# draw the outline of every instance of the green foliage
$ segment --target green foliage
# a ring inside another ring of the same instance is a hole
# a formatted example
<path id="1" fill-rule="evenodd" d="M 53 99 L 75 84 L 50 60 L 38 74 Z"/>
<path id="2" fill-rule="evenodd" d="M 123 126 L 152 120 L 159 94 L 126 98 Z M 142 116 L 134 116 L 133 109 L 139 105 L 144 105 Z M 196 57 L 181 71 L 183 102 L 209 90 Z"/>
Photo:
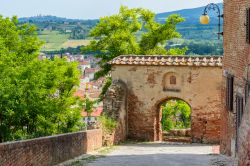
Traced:
<path id="1" fill-rule="evenodd" d="M 104 132 L 111 133 L 114 131 L 117 125 L 117 124 L 116 120 L 112 119 L 113 118 L 106 116 L 108 115 L 103 114 L 105 115 L 103 115 L 99 117 L 99 121 L 101 122 L 102 126 Z"/>
<path id="2" fill-rule="evenodd" d="M 167 18 L 164 24 L 159 23 L 155 21 L 155 14 L 148 10 L 140 8 L 128 9 L 127 7 L 121 6 L 119 13 L 111 16 L 101 18 L 99 23 L 90 31 L 90 36 L 97 40 L 92 41 L 90 45 L 83 50 L 88 51 L 100 52 L 96 57 L 100 58 L 101 60 L 99 64 L 102 69 L 96 73 L 96 78 L 98 78 L 105 75 L 111 70 L 111 66 L 107 62 L 120 55 L 134 54 L 137 55 L 153 55 L 160 54 L 164 55 L 169 54 L 184 53 L 186 50 L 186 48 L 180 49 L 173 49 L 169 51 L 165 49 L 166 41 L 174 38 L 178 38 L 182 36 L 176 31 L 176 25 L 179 23 L 184 21 L 184 19 L 178 15 L 172 15 Z"/>
<path id="3" fill-rule="evenodd" d="M 162 128 L 164 131 L 168 131 L 172 129 L 177 129 L 190 128 L 191 124 L 190 122 L 191 120 L 191 109 L 188 104 L 181 100 L 169 100 L 169 101 L 162 105 L 161 110 L 162 108 Z"/>
<path id="4" fill-rule="evenodd" d="M 102 91 L 99 97 L 100 99 L 101 100 L 102 100 L 109 87 L 111 86 L 112 82 L 112 78 L 110 77 L 106 77 L 105 80 L 104 85 L 103 83 Z"/>
<path id="5" fill-rule="evenodd" d="M 49 55 L 53 55 L 55 54 L 59 55 L 61 54 L 66 55 L 64 54 L 69 53 L 73 55 L 77 55 L 81 53 L 81 46 L 77 46 L 76 48 L 68 47 L 69 48 L 64 48 L 53 51 L 44 51 L 42 52 Z"/>
<path id="6" fill-rule="evenodd" d="M 179 39 L 175 39 L 168 42 L 167 50 L 168 49 L 174 48 L 176 49 L 186 47 L 189 49 L 186 51 L 186 55 L 223 55 L 223 49 L 222 40 L 215 40 L 217 41 L 209 40 L 187 40 Z"/>
<path id="7" fill-rule="evenodd" d="M 186 47 L 178 48 L 172 48 L 168 49 L 168 55 L 185 55 L 186 53 L 189 49 L 189 48 L 185 46 Z"/>
<path id="8" fill-rule="evenodd" d="M 96 103 L 96 101 L 93 101 L 88 98 L 85 98 L 83 102 L 83 107 L 86 112 L 87 112 L 88 116 L 92 115 L 91 114 L 94 110 L 94 106 Z"/>
<path id="9" fill-rule="evenodd" d="M 39 60 L 38 57 L 39 51 L 42 44 L 36 34 L 36 28 L 26 24 L 18 25 L 16 17 L 11 19 L 0 17 L 0 142 L 13 140 L 61 133 L 75 131 L 81 129 L 82 125 L 80 121 L 80 108 L 78 105 L 79 99 L 73 96 L 76 87 L 79 83 L 79 72 L 77 69 L 77 63 L 69 63 L 64 59 L 55 58 L 53 61 L 45 59 L 46 60 Z"/>

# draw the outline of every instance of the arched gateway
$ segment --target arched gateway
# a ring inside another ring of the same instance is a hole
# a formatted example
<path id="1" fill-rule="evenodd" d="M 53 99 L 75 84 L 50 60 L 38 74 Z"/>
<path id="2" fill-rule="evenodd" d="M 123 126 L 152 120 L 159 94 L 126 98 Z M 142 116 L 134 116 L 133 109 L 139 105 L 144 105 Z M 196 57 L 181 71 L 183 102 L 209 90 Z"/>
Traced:
<path id="1" fill-rule="evenodd" d="M 138 140 L 142 140 L 157 141 L 162 139 L 162 134 L 160 122 L 160 117 L 159 106 L 165 101 L 171 98 L 177 98 L 186 101 L 190 106 L 192 110 L 191 119 L 191 136 L 193 142 L 214 143 L 218 143 L 220 139 L 220 122 L 221 100 L 222 61 L 222 57 L 198 57 L 176 56 L 119 56 L 110 62 L 112 69 L 111 74 L 113 83 L 104 100 L 104 111 L 111 112 L 115 108 L 117 118 L 122 117 L 119 123 L 123 125 L 118 127 L 122 131 L 123 136 L 117 138 L 128 138 Z M 119 116 L 119 105 L 121 105 L 121 112 Z M 110 99 L 110 92 L 115 95 Z M 123 88 L 123 90 L 116 90 L 120 88 Z M 113 88 L 117 85 L 119 88 Z M 120 100 L 117 102 L 113 101 Z"/>

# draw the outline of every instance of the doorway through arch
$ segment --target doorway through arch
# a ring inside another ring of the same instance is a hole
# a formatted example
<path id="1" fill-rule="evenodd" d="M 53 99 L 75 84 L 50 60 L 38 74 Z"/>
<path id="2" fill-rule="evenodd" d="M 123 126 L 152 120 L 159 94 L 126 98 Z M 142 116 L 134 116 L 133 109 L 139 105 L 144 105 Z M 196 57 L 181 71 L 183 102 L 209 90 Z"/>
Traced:
<path id="1" fill-rule="evenodd" d="M 169 98 L 161 103 L 159 106 L 159 137 L 161 137 L 163 141 L 174 142 L 192 142 L 191 133 L 191 124 L 192 126 L 191 118 L 192 110 L 190 105 L 185 101 L 181 99 L 175 98 Z"/>

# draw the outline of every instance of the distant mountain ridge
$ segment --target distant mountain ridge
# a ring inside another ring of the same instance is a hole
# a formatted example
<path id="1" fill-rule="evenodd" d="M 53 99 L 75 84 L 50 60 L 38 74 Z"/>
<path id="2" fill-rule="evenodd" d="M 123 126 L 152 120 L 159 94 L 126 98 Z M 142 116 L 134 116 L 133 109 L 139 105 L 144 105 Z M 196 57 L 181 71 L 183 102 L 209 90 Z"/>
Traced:
<path id="1" fill-rule="evenodd" d="M 205 6 L 201 7 L 188 9 L 184 9 L 175 11 L 160 13 L 159 12 L 156 16 L 156 19 L 164 19 L 170 15 L 173 14 L 179 14 L 183 17 L 187 19 L 199 18 L 203 13 L 205 8 Z M 223 4 L 221 3 L 216 4 L 219 6 L 221 13 L 223 13 Z M 215 12 L 211 11 L 212 12 L 208 14 L 212 17 L 216 17 Z"/>
<path id="2" fill-rule="evenodd" d="M 46 16 L 40 15 L 39 16 L 25 17 L 19 18 L 19 21 L 22 22 L 78 22 L 85 21 L 87 20 L 77 19 L 72 19 L 60 17 L 49 15 L 44 15 Z"/>

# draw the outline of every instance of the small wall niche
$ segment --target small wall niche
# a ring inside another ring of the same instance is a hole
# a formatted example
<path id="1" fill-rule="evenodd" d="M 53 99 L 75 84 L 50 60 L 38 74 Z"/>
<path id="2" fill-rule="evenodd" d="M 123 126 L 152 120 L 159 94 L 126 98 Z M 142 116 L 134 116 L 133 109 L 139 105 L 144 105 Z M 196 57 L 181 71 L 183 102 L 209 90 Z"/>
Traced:
<path id="1" fill-rule="evenodd" d="M 172 75 L 171 77 L 170 75 L 170 85 L 176 85 L 176 76 Z"/>
<path id="2" fill-rule="evenodd" d="M 166 73 L 163 78 L 163 91 L 169 91 L 176 92 L 180 92 L 180 77 L 177 73 L 171 72 L 167 73 Z"/>

